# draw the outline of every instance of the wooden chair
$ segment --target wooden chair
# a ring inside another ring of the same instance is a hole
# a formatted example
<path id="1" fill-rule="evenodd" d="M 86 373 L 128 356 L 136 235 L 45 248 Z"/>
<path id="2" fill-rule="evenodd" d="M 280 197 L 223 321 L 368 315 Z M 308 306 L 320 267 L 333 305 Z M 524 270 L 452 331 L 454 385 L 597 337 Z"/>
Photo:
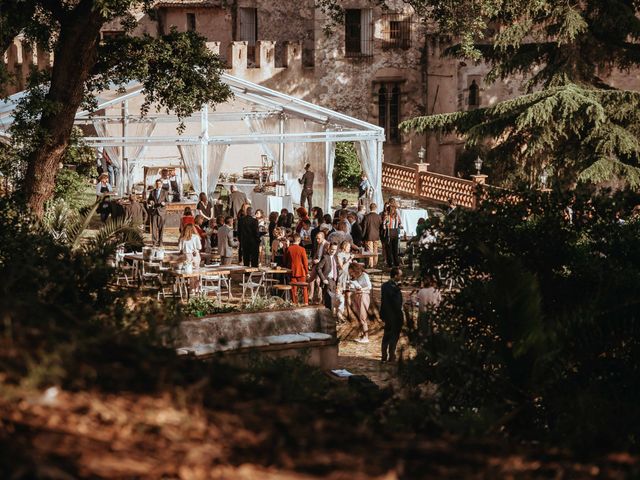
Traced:
<path id="1" fill-rule="evenodd" d="M 251 294 L 251 301 L 255 300 L 261 288 L 264 290 L 264 273 L 255 268 L 255 271 L 250 271 L 247 277 L 246 274 L 243 274 L 242 290 L 242 302 L 245 298 L 246 291 L 249 290 Z"/>
<path id="2" fill-rule="evenodd" d="M 210 293 L 215 293 L 219 304 L 221 301 L 221 297 L 223 288 L 223 284 L 227 288 L 229 295 L 230 291 L 228 280 L 226 275 L 218 274 L 205 274 L 200 276 L 200 291 L 203 296 L 206 296 Z"/>
<path id="3" fill-rule="evenodd" d="M 291 292 L 292 288 L 291 285 L 279 284 L 273 286 L 273 288 L 282 295 L 285 301 L 291 301 Z"/>

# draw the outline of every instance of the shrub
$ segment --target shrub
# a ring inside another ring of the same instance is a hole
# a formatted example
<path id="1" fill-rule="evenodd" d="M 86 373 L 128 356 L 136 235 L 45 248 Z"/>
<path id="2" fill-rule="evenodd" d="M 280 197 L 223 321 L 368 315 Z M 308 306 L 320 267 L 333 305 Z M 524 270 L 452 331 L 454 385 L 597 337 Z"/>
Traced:
<path id="1" fill-rule="evenodd" d="M 67 168 L 63 168 L 57 173 L 54 189 L 54 198 L 63 200 L 72 208 L 76 209 L 86 205 L 86 203 L 82 197 L 83 193 L 86 189 L 88 184 L 86 179 L 75 171 Z"/>
<path id="2" fill-rule="evenodd" d="M 612 214 L 625 203 L 624 196 L 584 198 L 578 195 L 575 201 L 566 197 L 522 191 L 515 198 L 511 192 L 493 194 L 475 211 L 461 211 L 446 222 L 439 241 L 422 256 L 425 273 L 437 275 L 439 270 L 464 279 L 464 288 L 450 294 L 437 313 L 435 334 L 415 341 L 418 353 L 404 374 L 411 385 L 419 385 L 428 380 L 438 385 L 435 403 L 441 425 L 475 431 L 503 431 L 514 436 L 586 448 L 638 448 L 636 432 L 640 430 L 640 379 L 637 374 L 640 369 L 640 319 L 636 313 L 640 304 L 640 222 L 618 223 Z M 572 225 L 563 219 L 563 210 L 569 200 L 573 202 L 574 220 Z"/>
<path id="3" fill-rule="evenodd" d="M 360 162 L 358 158 L 354 144 L 350 142 L 337 142 L 336 146 L 335 161 L 333 174 L 333 178 L 336 186 L 343 187 L 357 187 L 360 182 L 360 178 L 362 170 Z"/>
<path id="4" fill-rule="evenodd" d="M 186 305 L 184 307 L 183 311 L 185 315 L 200 318 L 209 315 L 238 311 L 238 308 L 232 305 L 221 304 L 216 299 L 200 296 L 195 296 L 190 298 Z"/>
<path id="5" fill-rule="evenodd" d="M 131 301 L 126 293 L 108 288 L 114 272 L 106 260 L 114 247 L 110 237 L 81 243 L 76 248 L 70 235 L 53 238 L 38 221 L 24 214 L 22 207 L 5 198 L 0 199 L 0 316 L 4 320 L 0 325 L 0 368 L 8 382 L 26 382 L 35 386 L 58 384 L 78 387 L 88 382 L 110 388 L 121 384 L 142 388 L 155 380 L 140 372 L 159 357 L 174 358 L 173 352 L 160 346 L 164 333 L 176 320 L 176 312 L 170 308 L 162 309 Z M 75 220 L 69 228 L 80 235 Z M 142 357 L 147 362 L 136 366 Z M 128 382 L 135 377 L 140 383 Z"/>

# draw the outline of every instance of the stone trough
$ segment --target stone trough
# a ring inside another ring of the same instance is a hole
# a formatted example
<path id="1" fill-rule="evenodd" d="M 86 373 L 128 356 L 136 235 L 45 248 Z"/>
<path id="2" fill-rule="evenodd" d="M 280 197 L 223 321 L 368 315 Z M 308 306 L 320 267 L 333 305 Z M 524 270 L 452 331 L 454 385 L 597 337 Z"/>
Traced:
<path id="1" fill-rule="evenodd" d="M 176 341 L 177 351 L 180 355 L 193 356 L 204 359 L 216 357 L 237 364 L 245 364 L 255 355 L 265 355 L 271 357 L 300 356 L 312 365 L 327 369 L 337 367 L 338 345 L 335 320 L 330 311 L 323 307 L 303 307 L 287 310 L 222 314 L 186 321 L 180 324 Z"/>

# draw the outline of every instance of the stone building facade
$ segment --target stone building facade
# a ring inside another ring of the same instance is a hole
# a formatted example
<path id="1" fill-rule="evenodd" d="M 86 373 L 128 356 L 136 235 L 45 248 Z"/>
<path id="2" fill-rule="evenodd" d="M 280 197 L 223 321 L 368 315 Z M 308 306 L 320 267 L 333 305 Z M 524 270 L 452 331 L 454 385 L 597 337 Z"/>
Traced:
<path id="1" fill-rule="evenodd" d="M 330 34 L 325 33 L 330 21 L 315 7 L 313 0 L 158 0 L 151 14 L 137 13 L 138 24 L 133 34 L 161 35 L 174 27 L 180 31 L 195 30 L 206 38 L 210 47 L 225 60 L 229 73 L 303 99 L 385 127 L 387 134 L 384 150 L 385 161 L 407 165 L 417 162 L 419 149 L 425 146 L 430 170 L 451 175 L 456 173 L 456 159 L 464 146 L 456 136 L 403 134 L 396 128 L 399 122 L 419 115 L 450 112 L 490 105 L 522 93 L 522 79 L 514 78 L 488 85 L 483 80 L 488 70 L 487 65 L 443 57 L 442 53 L 452 42 L 423 22 L 403 0 L 390 0 L 385 10 L 369 0 L 344 0 L 340 2 L 345 11 L 344 24 L 333 26 Z M 13 90 L 22 90 L 31 63 L 45 69 L 53 60 L 50 55 L 30 51 L 17 42 L 5 54 L 5 61 L 19 79 Z M 640 89 L 640 72 L 610 72 L 610 82 L 619 88 Z M 121 34 L 122 28 L 117 21 L 103 28 L 104 36 Z"/>

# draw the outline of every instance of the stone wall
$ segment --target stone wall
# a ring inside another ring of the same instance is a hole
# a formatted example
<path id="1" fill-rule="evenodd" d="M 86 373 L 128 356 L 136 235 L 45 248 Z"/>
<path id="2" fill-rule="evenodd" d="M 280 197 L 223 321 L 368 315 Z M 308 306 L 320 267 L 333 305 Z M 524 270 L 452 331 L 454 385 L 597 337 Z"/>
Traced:
<path id="1" fill-rule="evenodd" d="M 373 24 L 373 55 L 369 57 L 350 58 L 345 55 L 345 32 L 343 26 L 337 26 L 329 37 L 323 32 L 328 20 L 318 11 L 316 12 L 315 31 L 316 44 L 315 53 L 315 87 L 309 96 L 317 103 L 375 124 L 379 124 L 377 96 L 377 88 L 381 82 L 400 82 L 401 90 L 400 121 L 422 114 L 425 110 L 424 71 L 423 49 L 426 31 L 414 14 L 411 24 L 411 47 L 406 49 L 396 48 L 385 48 L 382 31 L 386 28 L 384 16 L 386 12 L 376 6 L 372 12 Z M 413 135 L 402 135 L 400 144 L 396 145 L 385 143 L 384 152 L 385 160 L 401 164 L 416 162 L 416 153 L 422 144 L 420 139 Z M 414 12 L 402 1 L 393 0 L 389 3 L 390 11 L 410 15 Z M 343 2 L 344 8 L 370 8 L 372 3 L 365 0 Z"/>

